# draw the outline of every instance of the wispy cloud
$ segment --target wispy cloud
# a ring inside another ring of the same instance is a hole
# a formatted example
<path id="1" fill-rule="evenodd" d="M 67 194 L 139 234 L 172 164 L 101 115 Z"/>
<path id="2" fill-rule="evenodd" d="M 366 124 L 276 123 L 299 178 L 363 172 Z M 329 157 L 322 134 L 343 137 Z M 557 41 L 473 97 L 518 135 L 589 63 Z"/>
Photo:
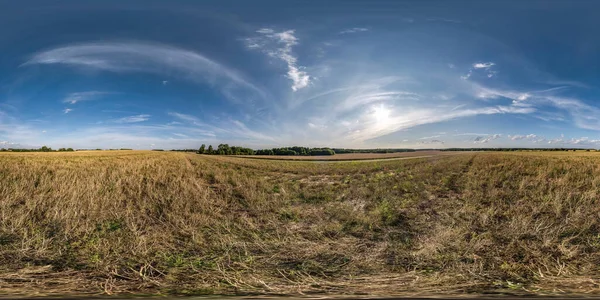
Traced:
<path id="1" fill-rule="evenodd" d="M 550 106 L 559 109 L 559 112 L 540 111 L 536 114 L 532 116 L 545 121 L 565 121 L 562 112 L 568 113 L 577 127 L 585 129 L 600 130 L 600 108 L 588 104 L 580 99 L 572 97 L 565 97 L 560 94 L 566 90 L 565 86 L 542 90 L 534 90 L 521 92 L 510 90 L 501 90 L 488 88 L 474 84 L 473 94 L 478 98 L 485 99 L 495 99 L 504 98 L 512 100 L 512 107 L 532 108 L 538 111 L 535 107 Z"/>
<path id="2" fill-rule="evenodd" d="M 435 17 L 429 17 L 431 18 L 426 18 L 426 21 L 431 22 L 439 22 L 452 23 L 459 24 L 463 22 L 459 20 L 445 18 Z"/>
<path id="3" fill-rule="evenodd" d="M 194 116 L 175 112 L 170 112 L 167 114 L 187 123 L 196 126 L 203 132 L 210 133 L 215 136 L 220 136 L 224 139 L 229 138 L 234 138 L 243 140 L 266 141 L 274 142 L 275 140 L 272 136 L 249 128 L 246 124 L 238 120 L 232 119 L 230 118 L 218 123 L 213 122 L 209 123 L 203 122 L 198 118 Z"/>
<path id="4" fill-rule="evenodd" d="M 454 134 L 454 136 L 486 136 L 491 134 L 483 133 L 457 133 L 459 134 Z"/>
<path id="5" fill-rule="evenodd" d="M 213 84 L 218 84 L 220 79 L 254 91 L 264 97 L 265 92 L 261 89 L 247 80 L 240 72 L 227 67 L 196 52 L 160 44 L 133 42 L 95 42 L 89 43 L 68 45 L 41 52 L 32 56 L 23 66 L 38 64 L 43 64 L 47 65 L 58 64 L 97 69 L 114 72 L 145 72 L 163 75 L 167 74 L 184 78 L 191 81 Z M 229 85 L 221 84 L 223 88 Z"/>
<path id="6" fill-rule="evenodd" d="M 168 115 L 190 123 L 200 123 L 200 120 L 196 117 L 191 115 L 174 112 L 168 112 Z"/>
<path id="7" fill-rule="evenodd" d="M 87 91 L 85 92 L 77 92 L 68 94 L 62 101 L 64 103 L 72 104 L 76 104 L 78 102 L 94 100 L 96 100 L 101 96 L 105 95 L 112 94 L 111 92 L 95 91 Z"/>
<path id="8" fill-rule="evenodd" d="M 476 69 L 489 69 L 495 65 L 495 63 L 491 62 L 485 62 L 483 63 L 477 63 L 473 64 L 473 68 Z"/>
<path id="9" fill-rule="evenodd" d="M 114 120 L 112 121 L 115 123 L 134 123 L 141 122 L 149 120 L 149 119 L 151 115 L 145 114 L 139 114 L 141 115 L 137 115 L 125 117 Z"/>
<path id="10" fill-rule="evenodd" d="M 547 142 L 549 144 L 561 144 L 565 143 L 564 136 L 564 134 L 561 134 L 560 138 L 549 139 Z"/>
<path id="11" fill-rule="evenodd" d="M 571 116 L 575 125 L 583 129 L 600 130 L 600 108 L 589 105 L 578 99 L 556 96 L 549 96 L 533 100 L 541 101 L 545 101 L 556 107 L 567 111 Z"/>
<path id="12" fill-rule="evenodd" d="M 351 28 L 344 30 L 340 31 L 339 34 L 347 34 L 352 33 L 365 32 L 370 30 L 368 28 L 358 27 L 353 27 L 355 28 Z"/>
<path id="13" fill-rule="evenodd" d="M 494 77 L 497 73 L 497 71 L 491 69 L 496 65 L 494 62 L 479 62 L 473 64 L 465 75 L 461 76 L 462 79 L 468 79 L 473 75 L 474 71 L 481 70 L 483 70 L 485 75 L 489 78 Z"/>
<path id="14" fill-rule="evenodd" d="M 421 141 L 418 143 L 423 144 L 443 144 L 441 145 L 445 144 L 445 142 L 441 140 L 437 139 L 433 139 L 431 140 L 427 140 Z"/>
<path id="15" fill-rule="evenodd" d="M 298 44 L 298 39 L 295 35 L 295 30 L 289 30 L 278 32 L 269 28 L 258 29 L 257 32 L 263 36 L 249 38 L 245 39 L 247 48 L 254 50 L 255 49 L 259 50 L 271 57 L 279 59 L 286 63 L 288 68 L 287 77 L 293 82 L 292 87 L 293 92 L 306 87 L 311 83 L 311 76 L 306 72 L 302 66 L 298 66 L 297 61 L 297 57 L 293 55 L 292 47 Z"/>
<path id="16" fill-rule="evenodd" d="M 533 134 L 529 134 L 527 135 L 508 135 L 508 138 L 514 141 L 521 140 L 533 140 L 538 138 L 537 135 Z"/>
<path id="17" fill-rule="evenodd" d="M 479 143 L 479 144 L 483 143 L 487 143 L 493 140 L 495 140 L 500 138 L 503 136 L 500 134 L 492 134 L 494 135 L 482 136 L 478 136 L 474 139 L 474 143 Z"/>
<path id="18" fill-rule="evenodd" d="M 137 112 L 128 111 L 118 110 L 101 110 L 101 112 L 106 113 L 114 113 L 131 114 L 136 114 Z"/>
<path id="19" fill-rule="evenodd" d="M 64 114 L 67 114 L 71 112 L 72 111 L 74 110 L 70 108 L 65 108 L 63 111 Z"/>

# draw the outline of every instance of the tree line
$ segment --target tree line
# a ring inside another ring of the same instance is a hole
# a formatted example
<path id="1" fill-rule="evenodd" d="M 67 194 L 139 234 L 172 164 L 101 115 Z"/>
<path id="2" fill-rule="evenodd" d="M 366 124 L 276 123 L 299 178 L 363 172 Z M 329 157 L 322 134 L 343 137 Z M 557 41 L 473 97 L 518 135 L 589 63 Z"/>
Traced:
<path id="1" fill-rule="evenodd" d="M 215 148 L 210 144 L 207 148 L 205 144 L 202 144 L 200 148 L 195 152 L 199 154 L 220 155 L 300 155 L 304 156 L 315 155 L 333 155 L 337 154 L 330 148 L 313 148 L 297 146 L 255 150 L 250 148 L 237 146 L 231 146 L 227 144 L 220 144 Z M 190 149 L 184 149 L 180 150 L 172 150 L 175 151 L 181 151 L 188 152 Z"/>
<path id="2" fill-rule="evenodd" d="M 12 148 L 1 148 L 0 151 L 3 152 L 9 151 L 14 152 L 71 152 L 75 150 L 72 148 L 60 148 L 57 150 L 53 150 L 52 148 L 45 146 L 40 147 L 42 148 L 32 149 Z"/>
<path id="3" fill-rule="evenodd" d="M 196 152 L 199 154 L 222 155 L 254 155 L 255 153 L 254 149 L 244 147 L 234 146 L 230 146 L 227 144 L 219 144 L 215 150 L 212 145 L 209 145 L 207 149 L 205 144 L 202 144 L 200 148 Z"/>
<path id="4" fill-rule="evenodd" d="M 230 146 L 227 144 L 219 144 L 216 149 L 210 144 L 207 148 L 205 144 L 202 144 L 200 148 L 195 152 L 199 154 L 222 155 L 277 155 L 310 156 L 322 156 L 346 153 L 385 153 L 408 152 L 413 152 L 417 150 L 413 149 L 362 149 L 330 148 L 324 147 L 321 148 L 315 147 L 316 148 L 297 146 L 254 150 L 250 148 L 235 146 Z M 181 150 L 172 150 L 175 151 L 183 151 L 188 152 L 192 150 L 188 149 L 183 149 Z"/>

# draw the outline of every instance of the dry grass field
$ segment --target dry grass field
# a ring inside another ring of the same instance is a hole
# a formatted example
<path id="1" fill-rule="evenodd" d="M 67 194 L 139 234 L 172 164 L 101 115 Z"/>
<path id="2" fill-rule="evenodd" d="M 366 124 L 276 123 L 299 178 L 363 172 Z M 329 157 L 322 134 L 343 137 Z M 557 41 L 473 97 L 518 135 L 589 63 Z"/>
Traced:
<path id="1" fill-rule="evenodd" d="M 327 163 L 262 160 L 168 152 L 132 151 L 64 153 L 0 153 L 0 294 L 52 294 L 61 295 L 90 294 L 231 294 L 254 293 L 287 294 L 315 293 L 376 295 L 503 292 L 529 294 L 600 293 L 600 153 L 497 153 L 483 152 L 399 160 Z"/>
<path id="2" fill-rule="evenodd" d="M 398 158 L 423 157 L 442 155 L 452 155 L 457 153 L 455 152 L 433 151 L 416 151 L 414 152 L 381 153 L 354 153 L 340 154 L 325 156 L 294 156 L 264 155 L 241 156 L 239 157 L 258 159 L 283 160 L 304 160 L 313 161 L 317 160 L 328 161 L 342 161 L 365 160 L 391 159 Z"/>

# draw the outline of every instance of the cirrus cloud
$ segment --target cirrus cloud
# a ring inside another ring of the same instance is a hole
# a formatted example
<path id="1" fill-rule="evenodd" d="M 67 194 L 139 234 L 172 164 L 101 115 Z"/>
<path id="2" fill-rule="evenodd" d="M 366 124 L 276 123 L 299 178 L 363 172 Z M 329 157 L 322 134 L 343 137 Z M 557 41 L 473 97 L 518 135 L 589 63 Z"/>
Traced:
<path id="1" fill-rule="evenodd" d="M 161 75 L 168 73 L 191 81 L 219 85 L 223 89 L 231 89 L 231 83 L 247 90 L 251 90 L 263 97 L 267 94 L 260 88 L 249 81 L 238 71 L 227 67 L 197 52 L 161 44 L 134 42 L 107 42 L 103 41 L 87 43 L 67 45 L 36 53 L 26 62 L 22 66 L 59 64 L 76 67 L 96 69 L 113 72 L 143 72 Z M 80 101 L 75 98 L 70 101 Z"/>

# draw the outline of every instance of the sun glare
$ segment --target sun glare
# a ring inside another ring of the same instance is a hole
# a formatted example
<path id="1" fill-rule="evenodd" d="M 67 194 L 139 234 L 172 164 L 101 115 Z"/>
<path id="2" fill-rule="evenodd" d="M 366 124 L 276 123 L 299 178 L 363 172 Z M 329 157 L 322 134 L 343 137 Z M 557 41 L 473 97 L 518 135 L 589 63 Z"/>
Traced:
<path id="1" fill-rule="evenodd" d="M 387 124 L 389 120 L 390 110 L 386 108 L 382 105 L 375 107 L 373 112 L 373 116 L 377 124 L 383 125 Z"/>

